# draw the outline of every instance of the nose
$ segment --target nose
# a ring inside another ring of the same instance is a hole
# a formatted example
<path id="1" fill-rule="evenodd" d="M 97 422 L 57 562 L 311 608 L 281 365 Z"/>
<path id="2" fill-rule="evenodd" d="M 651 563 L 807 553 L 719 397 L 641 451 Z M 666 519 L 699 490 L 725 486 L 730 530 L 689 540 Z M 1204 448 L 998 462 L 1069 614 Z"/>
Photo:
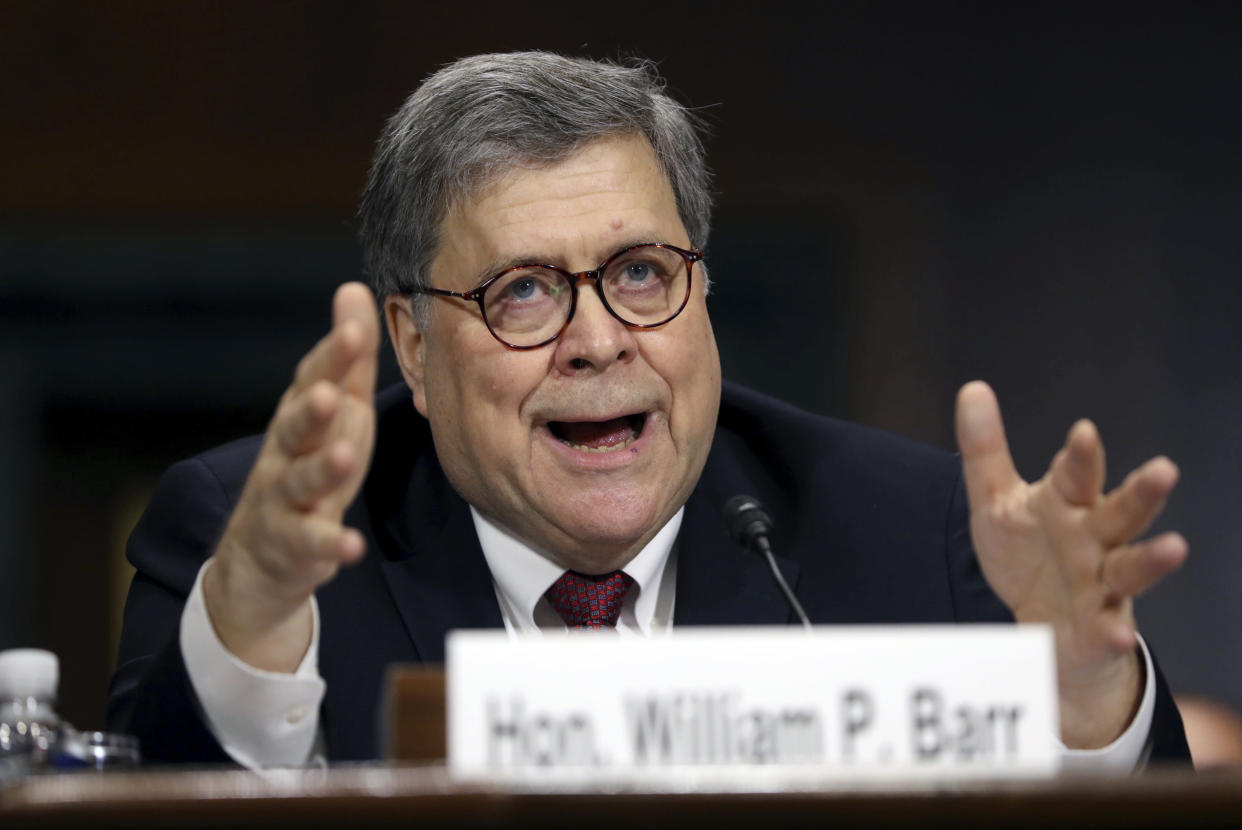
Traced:
<path id="1" fill-rule="evenodd" d="M 577 286 L 577 302 L 573 317 L 556 343 L 555 362 L 559 372 L 567 375 L 585 372 L 602 373 L 615 363 L 627 363 L 634 359 L 638 348 L 633 331 L 610 313 L 601 300 L 595 281 L 585 276 L 579 276 Z"/>

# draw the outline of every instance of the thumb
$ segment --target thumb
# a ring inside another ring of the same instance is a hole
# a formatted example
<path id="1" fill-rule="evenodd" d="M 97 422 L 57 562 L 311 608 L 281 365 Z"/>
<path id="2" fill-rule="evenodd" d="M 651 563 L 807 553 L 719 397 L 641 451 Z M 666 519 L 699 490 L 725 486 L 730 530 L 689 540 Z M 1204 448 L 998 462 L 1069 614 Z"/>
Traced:
<path id="1" fill-rule="evenodd" d="M 1005 491 L 1021 481 L 1012 461 L 997 400 L 992 389 L 982 381 L 973 381 L 963 386 L 957 396 L 955 421 L 958 445 L 961 452 L 967 493 L 972 510 L 994 498 L 997 493 Z"/>
<path id="2" fill-rule="evenodd" d="M 378 312 L 373 294 L 367 286 L 359 282 L 351 282 L 340 285 L 333 298 L 333 329 L 348 337 L 356 356 L 342 382 L 343 387 L 353 394 L 370 398 L 374 391 L 378 349 L 380 338 Z"/>
<path id="3" fill-rule="evenodd" d="M 333 328 L 340 327 L 347 321 L 355 322 L 363 335 L 369 339 L 364 341 L 366 346 L 371 346 L 373 341 L 377 344 L 378 338 L 378 313 L 374 297 L 370 289 L 363 283 L 354 281 L 342 284 L 336 291 L 333 300 Z"/>

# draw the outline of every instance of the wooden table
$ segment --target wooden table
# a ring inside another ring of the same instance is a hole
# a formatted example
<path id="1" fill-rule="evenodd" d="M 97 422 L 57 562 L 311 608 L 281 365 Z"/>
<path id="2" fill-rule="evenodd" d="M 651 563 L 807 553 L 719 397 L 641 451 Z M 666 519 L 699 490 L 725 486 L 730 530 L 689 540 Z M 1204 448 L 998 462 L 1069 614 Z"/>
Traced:
<path id="1" fill-rule="evenodd" d="M 375 766 L 264 774 L 221 770 L 66 774 L 33 777 L 0 790 L 0 829 L 25 826 L 106 828 L 346 827 L 522 828 L 581 827 L 647 830 L 651 828 L 818 827 L 1090 827 L 1165 828 L 1242 826 L 1242 770 L 1197 775 L 1184 771 L 1150 772 L 1139 777 L 957 785 L 923 783 L 847 786 L 825 780 L 822 786 L 758 790 L 723 788 L 694 790 L 615 784 L 604 787 L 543 787 L 470 783 L 455 780 L 441 765 Z"/>

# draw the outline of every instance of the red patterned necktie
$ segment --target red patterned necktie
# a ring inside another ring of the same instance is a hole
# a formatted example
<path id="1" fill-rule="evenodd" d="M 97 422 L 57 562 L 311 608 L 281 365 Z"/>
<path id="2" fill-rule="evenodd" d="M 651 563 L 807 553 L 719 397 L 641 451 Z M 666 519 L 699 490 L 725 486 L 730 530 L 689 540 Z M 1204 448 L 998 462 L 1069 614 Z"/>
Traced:
<path id="1" fill-rule="evenodd" d="M 567 571 L 546 591 L 545 595 L 551 605 L 571 629 L 582 629 L 597 630 L 615 627 L 623 601 L 633 582 L 632 578 L 620 571 L 594 576 Z"/>

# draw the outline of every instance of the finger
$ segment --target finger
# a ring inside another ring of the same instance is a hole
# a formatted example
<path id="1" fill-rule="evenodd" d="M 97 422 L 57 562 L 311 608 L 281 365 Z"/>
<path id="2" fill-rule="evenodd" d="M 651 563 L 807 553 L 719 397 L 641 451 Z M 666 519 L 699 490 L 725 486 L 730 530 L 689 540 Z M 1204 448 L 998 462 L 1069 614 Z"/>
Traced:
<path id="1" fill-rule="evenodd" d="M 293 384 L 294 389 L 304 388 L 319 380 L 341 381 L 362 348 L 363 335 L 355 321 L 347 320 L 340 327 L 336 326 L 305 354 L 296 367 Z"/>
<path id="2" fill-rule="evenodd" d="M 366 548 L 365 538 L 361 532 L 354 528 L 342 526 L 333 545 L 335 552 L 342 564 L 350 564 L 357 561 L 365 554 Z"/>
<path id="3" fill-rule="evenodd" d="M 956 429 L 971 510 L 991 501 L 997 494 L 1010 489 L 1021 481 L 1011 458 L 997 401 L 991 388 L 983 381 L 973 381 L 963 386 L 958 395 L 956 409 Z"/>
<path id="4" fill-rule="evenodd" d="M 341 525 L 339 521 L 324 517 L 308 516 L 302 526 L 302 533 L 304 548 L 308 553 L 320 559 L 342 563 L 354 562 L 365 553 L 365 539 L 358 530 Z"/>
<path id="5" fill-rule="evenodd" d="M 320 559 L 345 564 L 356 561 L 364 554 L 366 546 L 365 539 L 358 530 L 341 525 L 339 521 L 324 517 L 308 516 L 303 528 L 306 550 Z"/>
<path id="6" fill-rule="evenodd" d="M 1110 620 L 1105 633 L 1106 641 L 1115 654 L 1121 655 L 1133 652 L 1137 645 L 1137 632 L 1131 616 L 1127 613 L 1124 619 Z"/>
<path id="7" fill-rule="evenodd" d="M 1084 601 L 1093 606 L 1089 612 L 1090 620 L 1084 623 L 1084 633 L 1089 631 L 1090 638 L 1116 656 L 1132 650 L 1137 642 L 1137 634 L 1133 614 L 1133 603 L 1131 598 L 1111 595 L 1104 597 L 1102 605 L 1098 596 L 1094 600 L 1084 597 Z"/>
<path id="8" fill-rule="evenodd" d="M 1090 506 L 1098 500 L 1104 483 L 1105 463 L 1103 446 L 1094 424 L 1084 419 L 1075 423 L 1068 433 L 1065 446 L 1055 457 L 1050 469 L 1051 480 L 1055 489 L 1069 504 L 1077 506 Z"/>
<path id="9" fill-rule="evenodd" d="M 282 543 L 287 553 L 288 566 L 295 570 L 289 576 L 293 581 L 303 580 L 319 584 L 331 577 L 331 573 L 321 573 L 326 568 L 330 570 L 341 564 L 353 563 L 365 553 L 365 539 L 357 529 L 344 527 L 338 519 L 312 514 L 293 513 L 288 515 L 282 525 Z"/>
<path id="10" fill-rule="evenodd" d="M 295 457 L 318 448 L 326 436 L 333 419 L 339 410 L 340 396 L 336 386 L 324 379 L 303 390 L 290 390 L 282 401 L 269 429 L 279 448 L 286 456 Z"/>
<path id="11" fill-rule="evenodd" d="M 373 395 L 374 391 L 380 335 L 378 313 L 373 294 L 363 283 L 351 282 L 339 287 L 333 299 L 333 322 L 334 330 L 355 332 L 358 339 L 357 351 L 341 379 L 342 386 L 349 393 L 369 401 Z"/>
<path id="12" fill-rule="evenodd" d="M 1112 595 L 1116 597 L 1134 597 L 1149 589 L 1166 576 L 1179 568 L 1185 560 L 1188 553 L 1187 541 L 1177 532 L 1168 532 L 1136 544 L 1122 547 L 1108 554 L 1101 564 L 1100 578 Z"/>
<path id="13" fill-rule="evenodd" d="M 1084 637 L 1088 637 L 1096 645 L 1089 647 L 1092 651 L 1101 646 L 1112 654 L 1123 654 L 1133 648 L 1136 643 L 1136 629 L 1133 616 L 1133 602 L 1128 598 L 1121 598 L 1109 596 L 1103 606 L 1092 607 L 1090 620 L 1082 624 Z"/>
<path id="14" fill-rule="evenodd" d="M 365 539 L 357 530 L 343 527 L 340 517 L 309 513 L 270 504 L 252 513 L 240 523 L 236 513 L 220 549 L 229 544 L 232 550 L 247 554 L 259 569 L 278 584 L 286 587 L 309 584 L 319 585 L 331 578 L 335 567 L 340 564 L 356 561 L 365 551 Z"/>
<path id="15" fill-rule="evenodd" d="M 333 301 L 333 328 L 300 361 L 295 372 L 293 387 L 302 388 L 322 379 L 337 382 L 343 379 L 355 361 L 366 352 L 376 351 L 378 346 L 378 326 L 370 291 L 360 283 L 348 283 L 338 288 Z M 370 310 L 364 313 L 363 307 Z"/>
<path id="16" fill-rule="evenodd" d="M 295 458 L 288 466 L 278 485 L 286 501 L 290 506 L 303 510 L 310 510 L 332 493 L 346 481 L 357 465 L 357 453 L 347 441 L 338 441 L 320 451 Z"/>
<path id="17" fill-rule="evenodd" d="M 1101 501 L 1090 517 L 1091 526 L 1097 538 L 1108 547 L 1125 543 L 1145 532 L 1164 507 L 1171 492 L 1179 477 L 1179 470 L 1172 461 L 1164 457 L 1157 457 L 1131 472 L 1124 481 Z"/>

